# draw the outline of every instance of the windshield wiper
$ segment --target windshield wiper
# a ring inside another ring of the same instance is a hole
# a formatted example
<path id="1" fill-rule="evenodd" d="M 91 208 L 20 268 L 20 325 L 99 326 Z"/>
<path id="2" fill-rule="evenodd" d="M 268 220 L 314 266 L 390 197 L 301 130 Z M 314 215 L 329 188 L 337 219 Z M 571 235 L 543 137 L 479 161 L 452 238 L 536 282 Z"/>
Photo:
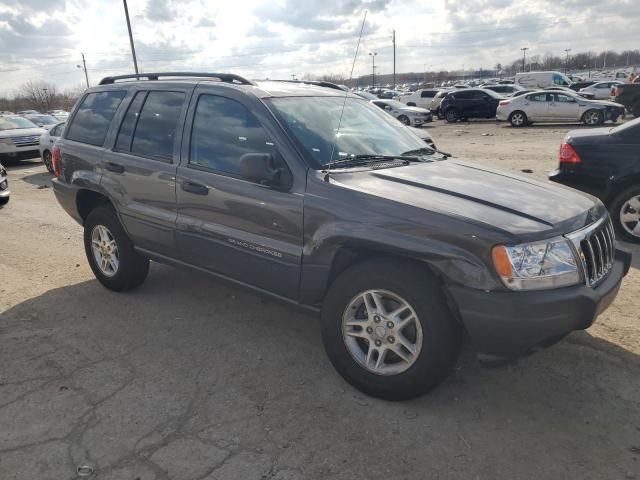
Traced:
<path id="1" fill-rule="evenodd" d="M 448 158 L 451 154 L 434 149 L 430 147 L 421 147 L 421 148 L 405 152 L 401 155 L 405 156 L 410 155 L 410 156 L 419 155 L 433 155 L 438 153 Z"/>
<path id="2" fill-rule="evenodd" d="M 366 165 L 372 163 L 377 163 L 381 160 L 402 162 L 402 164 L 406 164 L 417 161 L 417 156 L 396 155 L 361 154 L 363 155 L 352 155 L 347 158 L 339 160 L 333 160 L 322 165 L 321 168 L 324 169 L 336 166 L 353 166 Z"/>

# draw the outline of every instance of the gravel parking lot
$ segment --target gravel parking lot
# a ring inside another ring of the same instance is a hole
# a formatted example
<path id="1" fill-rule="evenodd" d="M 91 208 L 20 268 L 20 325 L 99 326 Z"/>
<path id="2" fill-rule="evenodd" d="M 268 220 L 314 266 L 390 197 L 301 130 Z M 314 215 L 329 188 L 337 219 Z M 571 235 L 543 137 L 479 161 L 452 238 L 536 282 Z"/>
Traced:
<path id="1" fill-rule="evenodd" d="M 146 284 L 133 292 L 119 295 L 98 285 L 84 257 L 81 228 L 58 206 L 48 185 L 50 177 L 40 162 L 26 161 L 8 168 L 13 198 L 0 215 L 0 479 L 59 480 L 78 478 L 77 467 L 94 469 L 88 478 L 101 480 L 294 479 L 640 479 L 640 248 L 624 245 L 634 251 L 634 263 L 615 302 L 587 332 L 575 332 L 558 345 L 500 369 L 484 369 L 476 363 L 467 345 L 451 377 L 433 393 L 412 402 L 391 403 L 365 397 L 346 384 L 332 367 L 324 353 L 317 319 L 201 276 L 154 264 Z M 565 133 L 576 126 L 534 126 L 519 130 L 491 121 L 450 124 L 438 121 L 427 127 L 441 150 L 491 166 L 542 178 L 556 166 L 558 147 Z"/>

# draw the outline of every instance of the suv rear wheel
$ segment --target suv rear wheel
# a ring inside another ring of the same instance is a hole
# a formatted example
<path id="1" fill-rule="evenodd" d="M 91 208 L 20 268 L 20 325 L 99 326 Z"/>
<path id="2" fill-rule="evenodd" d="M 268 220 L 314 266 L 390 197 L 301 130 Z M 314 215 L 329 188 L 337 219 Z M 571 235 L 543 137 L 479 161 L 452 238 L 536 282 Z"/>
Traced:
<path id="1" fill-rule="evenodd" d="M 84 241 L 86 255 L 92 270 L 97 279 L 106 287 L 115 291 L 127 291 L 135 288 L 144 282 L 149 270 L 149 260 L 141 256 L 133 249 L 133 245 L 124 231 L 113 209 L 109 206 L 100 206 L 91 211 L 88 215 L 84 227 Z"/>
<path id="2" fill-rule="evenodd" d="M 325 348 L 332 363 L 347 382 L 368 395 L 389 400 L 405 400 L 422 395 L 440 383 L 448 374 L 457 354 L 459 342 L 459 331 L 449 310 L 436 278 L 420 266 L 395 260 L 372 260 L 350 267 L 333 282 L 325 299 L 322 311 L 322 331 Z"/>
<path id="3" fill-rule="evenodd" d="M 635 186 L 625 190 L 621 193 L 611 202 L 610 213 L 616 229 L 624 239 L 636 243 L 640 243 L 640 186 Z"/>

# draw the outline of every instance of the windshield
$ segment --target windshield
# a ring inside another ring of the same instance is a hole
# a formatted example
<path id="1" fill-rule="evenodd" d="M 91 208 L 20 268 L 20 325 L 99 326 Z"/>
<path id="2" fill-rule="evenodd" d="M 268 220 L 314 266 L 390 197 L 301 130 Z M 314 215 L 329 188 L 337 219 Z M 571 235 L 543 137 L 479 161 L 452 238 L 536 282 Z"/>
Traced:
<path id="1" fill-rule="evenodd" d="M 48 125 L 55 124 L 59 122 L 59 120 L 50 115 L 31 115 L 27 118 L 31 121 L 39 125 Z"/>
<path id="2" fill-rule="evenodd" d="M 364 100 L 349 98 L 345 101 L 343 97 L 285 97 L 268 100 L 277 116 L 285 125 L 298 142 L 306 151 L 313 164 L 313 168 L 317 169 L 333 160 L 343 159 L 353 155 L 401 155 L 406 152 L 422 149 L 427 145 L 406 127 L 378 107 Z M 339 135 L 336 134 L 343 104 L 345 105 Z"/>
<path id="3" fill-rule="evenodd" d="M 612 128 L 611 131 L 613 133 L 625 132 L 629 131 L 633 129 L 637 129 L 639 133 L 640 131 L 640 118 L 636 118 L 636 119 L 626 122 L 618 126 Z"/>
<path id="4" fill-rule="evenodd" d="M 33 128 L 38 128 L 35 124 L 28 120 L 24 118 L 20 117 L 0 117 L 0 130 L 22 129 Z"/>
<path id="5" fill-rule="evenodd" d="M 496 99 L 503 99 L 505 98 L 501 95 L 492 90 L 488 89 L 482 89 L 482 91 L 486 93 Z"/>

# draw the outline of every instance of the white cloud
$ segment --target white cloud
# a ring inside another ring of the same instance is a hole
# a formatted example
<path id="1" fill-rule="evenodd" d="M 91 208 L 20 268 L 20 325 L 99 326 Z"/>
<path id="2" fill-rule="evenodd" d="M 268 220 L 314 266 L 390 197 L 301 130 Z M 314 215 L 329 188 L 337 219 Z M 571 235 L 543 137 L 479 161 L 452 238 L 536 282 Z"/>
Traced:
<path id="1" fill-rule="evenodd" d="M 529 55 L 560 54 L 567 47 L 574 51 L 611 49 L 620 50 L 637 48 L 636 27 L 640 18 L 640 1 L 633 0 L 239 0 L 232 2 L 209 0 L 128 0 L 140 68 L 147 71 L 176 70 L 232 71 L 253 78 L 288 78 L 292 74 L 349 74 L 364 9 L 368 10 L 367 25 L 354 75 L 366 75 L 371 69 L 370 51 L 377 51 L 376 66 L 381 74 L 392 70 L 391 30 L 396 29 L 398 72 L 429 69 L 490 68 L 497 62 L 507 63 L 519 57 L 520 46 L 529 46 Z M 67 0 L 49 3 L 45 12 L 39 0 L 3 0 L 0 4 L 0 94 L 11 91 L 28 80 L 49 80 L 62 88 L 83 83 L 83 72 L 76 67 L 81 62 L 80 51 L 86 54 L 90 78 L 94 83 L 102 76 L 133 71 L 122 2 L 109 0 Z"/>

